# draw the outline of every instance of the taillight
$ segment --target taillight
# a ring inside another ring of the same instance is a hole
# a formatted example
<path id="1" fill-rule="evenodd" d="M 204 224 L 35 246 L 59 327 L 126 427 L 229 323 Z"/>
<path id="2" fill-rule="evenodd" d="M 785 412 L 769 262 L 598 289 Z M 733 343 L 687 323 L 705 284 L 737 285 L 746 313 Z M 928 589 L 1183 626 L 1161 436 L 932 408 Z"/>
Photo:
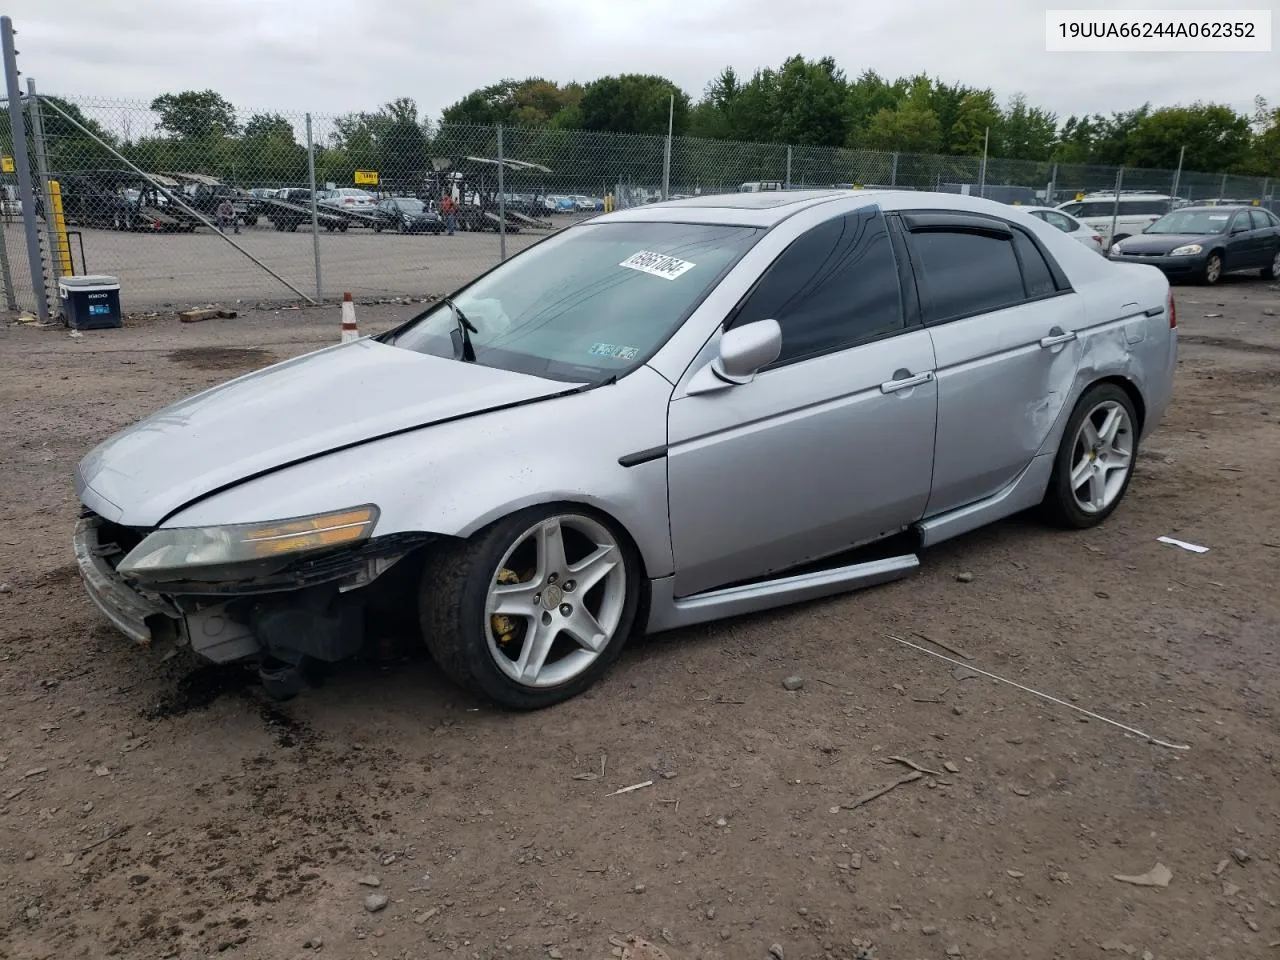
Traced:
<path id="1" fill-rule="evenodd" d="M 1176 309 L 1175 298 L 1171 289 L 1168 295 L 1168 304 L 1169 326 L 1171 329 L 1176 328 L 1177 324 L 1176 315 Z"/>

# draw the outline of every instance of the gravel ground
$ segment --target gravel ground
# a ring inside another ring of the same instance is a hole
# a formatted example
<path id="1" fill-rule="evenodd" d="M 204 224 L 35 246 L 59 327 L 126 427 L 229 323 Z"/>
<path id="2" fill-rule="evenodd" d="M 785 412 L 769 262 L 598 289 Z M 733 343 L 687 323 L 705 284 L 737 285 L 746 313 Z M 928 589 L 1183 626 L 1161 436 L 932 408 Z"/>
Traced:
<path id="1" fill-rule="evenodd" d="M 529 715 L 498 712 L 453 690 L 418 651 L 349 663 L 318 692 L 273 705 L 237 671 L 194 671 L 179 658 L 130 646 L 100 622 L 81 590 L 68 543 L 76 509 L 69 472 L 94 441 L 166 402 L 237 373 L 337 339 L 336 309 L 266 311 L 188 326 L 160 317 L 72 340 L 61 328 L 0 327 L 0 957 L 488 958 L 817 958 L 1072 957 L 1234 958 L 1273 956 L 1280 937 L 1280 719 L 1277 715 L 1280 540 L 1280 287 L 1236 279 L 1215 290 L 1178 289 L 1182 350 L 1175 402 L 1141 457 L 1126 504 L 1101 529 L 1068 535 L 1019 517 L 927 552 L 919 575 L 878 589 L 635 642 L 602 685 L 570 704 Z M 1071 704 L 1191 749 L 1173 751 L 1071 710 Z M 361 307 L 363 331 L 385 329 L 411 306 Z M 958 667 L 894 642 L 888 635 L 955 648 Z M 858 799 L 911 773 L 895 756 L 931 771 L 859 806 Z M 1145 875 L 1160 863 L 1172 873 L 1167 886 L 1142 887 L 1115 877 Z M 993 672 L 1064 700 L 1054 704 L 966 669 Z M 1163 533 L 1210 547 L 1200 555 L 1155 541 Z"/>

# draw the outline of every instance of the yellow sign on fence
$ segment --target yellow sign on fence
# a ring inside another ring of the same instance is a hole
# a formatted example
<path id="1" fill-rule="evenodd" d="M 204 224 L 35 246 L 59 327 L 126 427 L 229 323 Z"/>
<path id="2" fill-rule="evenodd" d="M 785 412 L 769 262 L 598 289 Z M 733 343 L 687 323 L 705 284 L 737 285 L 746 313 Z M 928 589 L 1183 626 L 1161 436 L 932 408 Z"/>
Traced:
<path id="1" fill-rule="evenodd" d="M 361 170 L 354 171 L 354 182 L 358 185 L 370 185 L 375 186 L 379 184 L 379 176 L 377 171 Z"/>
<path id="2" fill-rule="evenodd" d="M 7 173 L 15 173 L 15 167 L 14 158 L 11 156 L 2 156 L 0 159 L 0 172 Z"/>

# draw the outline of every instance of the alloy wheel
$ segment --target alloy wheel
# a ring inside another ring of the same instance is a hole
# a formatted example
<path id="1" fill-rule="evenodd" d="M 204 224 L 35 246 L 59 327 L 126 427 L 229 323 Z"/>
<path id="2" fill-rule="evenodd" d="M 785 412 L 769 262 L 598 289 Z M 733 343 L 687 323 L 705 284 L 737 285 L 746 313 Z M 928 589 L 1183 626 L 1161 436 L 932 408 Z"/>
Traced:
<path id="1" fill-rule="evenodd" d="M 1105 400 L 1094 407 L 1082 421 L 1074 441 L 1071 461 L 1070 488 L 1078 508 L 1089 515 L 1105 511 L 1122 493 L 1133 462 L 1134 432 L 1128 411 L 1116 400 Z"/>
<path id="2" fill-rule="evenodd" d="M 1219 280 L 1222 270 L 1222 261 L 1219 255 L 1213 253 L 1208 260 L 1205 266 L 1205 279 L 1210 284 L 1215 283 Z"/>
<path id="3" fill-rule="evenodd" d="M 491 579 L 486 596 L 484 627 L 490 655 L 503 674 L 524 687 L 541 688 L 562 685 L 583 673 L 601 656 L 616 634 L 627 600 L 628 572 L 621 547 L 609 530 L 593 519 L 575 514 L 552 515 L 526 530 L 505 553 Z"/>

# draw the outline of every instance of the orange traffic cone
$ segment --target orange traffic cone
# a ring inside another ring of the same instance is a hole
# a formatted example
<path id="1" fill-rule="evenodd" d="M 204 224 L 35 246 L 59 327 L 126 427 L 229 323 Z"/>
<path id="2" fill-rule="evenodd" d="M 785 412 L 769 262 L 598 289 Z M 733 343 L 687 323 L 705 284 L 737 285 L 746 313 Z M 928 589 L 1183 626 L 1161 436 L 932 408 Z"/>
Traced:
<path id="1" fill-rule="evenodd" d="M 359 339 L 359 333 L 351 293 L 346 292 L 343 297 L 342 310 L 341 339 L 343 343 Z"/>

